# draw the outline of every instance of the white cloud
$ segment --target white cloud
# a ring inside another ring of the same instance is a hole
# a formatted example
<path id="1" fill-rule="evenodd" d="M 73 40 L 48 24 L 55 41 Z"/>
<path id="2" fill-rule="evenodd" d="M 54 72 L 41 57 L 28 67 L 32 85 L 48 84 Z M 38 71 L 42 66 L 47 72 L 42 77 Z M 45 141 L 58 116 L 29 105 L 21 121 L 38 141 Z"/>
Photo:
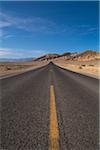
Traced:
<path id="1" fill-rule="evenodd" d="M 22 58 L 33 57 L 37 57 L 45 54 L 46 52 L 47 54 L 47 51 L 41 50 L 29 50 L 19 49 L 5 48 L 0 48 L 0 57 L 3 58 Z"/>
<path id="2" fill-rule="evenodd" d="M 48 34 L 53 34 L 66 32 L 69 35 L 76 34 L 76 33 L 83 36 L 84 32 L 88 34 L 94 33 L 97 29 L 97 27 L 91 26 L 87 24 L 83 24 L 74 26 L 72 25 L 73 26 L 68 26 L 65 24 L 59 25 L 55 22 L 51 20 L 49 20 L 46 18 L 32 16 L 28 17 L 24 18 L 26 17 L 14 16 L 4 13 L 0 12 L 0 19 L 1 17 L 0 25 L 0 29 L 4 31 L 5 28 L 7 28 L 11 27 L 22 30 L 28 32 L 34 32 L 32 33 L 36 32 Z M 10 37 L 12 36 L 7 36 Z"/>
<path id="3" fill-rule="evenodd" d="M 7 32 L 3 30 L 0 30 L 0 40 L 6 39 L 9 38 L 14 37 L 14 35 L 10 34 Z"/>
<path id="4" fill-rule="evenodd" d="M 100 29 L 96 26 L 95 26 L 87 24 L 82 24 L 84 25 L 78 25 L 70 26 L 68 30 L 67 29 L 67 33 L 68 33 L 75 36 L 77 33 L 77 36 L 81 37 L 93 34 L 100 32 L 98 30 Z"/>
<path id="5" fill-rule="evenodd" d="M 45 18 L 35 17 L 31 17 L 29 18 L 25 17 L 27 18 L 18 17 L 17 15 L 17 17 L 6 14 L 5 14 L 1 12 L 0 15 L 1 20 L 0 23 L 0 28 L 2 29 L 6 28 L 11 27 L 11 26 L 15 28 L 24 30 L 24 31 L 39 32 L 47 32 L 45 33 L 53 32 L 55 31 L 56 33 L 57 28 L 56 23 L 55 23 L 52 21 Z"/>
<path id="6" fill-rule="evenodd" d="M 11 50 L 8 48 L 0 48 L 0 56 L 8 55 L 12 54 Z"/>
<path id="7" fill-rule="evenodd" d="M 0 21 L 0 28 L 2 28 L 10 26 L 12 24 L 10 22 L 2 21 Z"/>

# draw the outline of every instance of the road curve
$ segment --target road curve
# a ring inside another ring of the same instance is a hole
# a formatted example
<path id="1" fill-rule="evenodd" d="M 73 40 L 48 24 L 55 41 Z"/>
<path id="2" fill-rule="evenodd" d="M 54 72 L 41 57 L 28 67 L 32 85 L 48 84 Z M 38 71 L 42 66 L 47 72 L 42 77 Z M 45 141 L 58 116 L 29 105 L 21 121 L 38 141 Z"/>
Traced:
<path id="1" fill-rule="evenodd" d="M 49 64 L 40 68 L 7 78 L 2 79 L 0 80 L 1 90 L 0 94 L 1 104 L 1 146 L 0 150 L 50 150 L 50 141 L 49 137 L 50 131 L 50 112 L 51 114 L 50 107 L 50 88 L 51 84 L 54 88 L 55 96 L 55 101 L 57 117 L 58 128 L 59 134 L 59 150 L 98 150 L 98 142 L 99 136 L 98 138 L 99 128 L 98 130 L 99 122 L 99 82 L 97 79 L 89 77 L 63 69 L 57 66 L 50 62 Z"/>

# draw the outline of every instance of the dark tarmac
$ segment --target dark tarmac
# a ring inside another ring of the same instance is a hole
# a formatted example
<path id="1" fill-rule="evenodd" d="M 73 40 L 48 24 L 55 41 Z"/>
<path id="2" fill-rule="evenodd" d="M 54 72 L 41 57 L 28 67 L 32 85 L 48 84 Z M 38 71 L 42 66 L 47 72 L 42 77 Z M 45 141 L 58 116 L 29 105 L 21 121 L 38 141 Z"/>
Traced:
<path id="1" fill-rule="evenodd" d="M 14 76 L 5 78 L 0 80 L 1 88 L 1 146 L 1 150 L 50 150 L 49 147 L 50 142 L 49 141 L 50 117 L 50 85 L 53 84 L 55 90 L 56 104 L 57 118 L 58 122 L 59 138 L 59 150 L 98 150 L 99 128 L 99 80 L 94 78 L 83 75 L 66 70 L 61 68 L 57 66 L 50 62 L 49 64 L 43 67 Z"/>

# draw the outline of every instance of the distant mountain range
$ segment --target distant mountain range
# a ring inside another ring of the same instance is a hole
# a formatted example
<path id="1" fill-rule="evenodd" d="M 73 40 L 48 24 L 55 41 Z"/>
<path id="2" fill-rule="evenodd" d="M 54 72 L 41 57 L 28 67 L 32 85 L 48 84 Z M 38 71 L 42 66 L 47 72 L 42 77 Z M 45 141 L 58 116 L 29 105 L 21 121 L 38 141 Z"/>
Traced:
<path id="1" fill-rule="evenodd" d="M 42 61 L 57 60 L 64 59 L 68 60 L 79 61 L 86 61 L 91 60 L 100 59 L 100 52 L 92 51 L 94 50 L 87 50 L 83 52 L 71 53 L 73 52 L 68 52 L 61 54 L 54 53 L 50 54 L 47 54 L 37 58 L 15 58 L 17 59 L 10 58 L 12 59 L 6 58 L 0 58 L 0 62 L 18 62 L 33 61 Z"/>
<path id="2" fill-rule="evenodd" d="M 62 59 L 71 60 L 75 61 L 73 60 L 78 61 L 84 61 L 93 60 L 100 59 L 100 52 L 98 52 L 91 50 L 87 50 L 83 52 L 74 53 L 68 52 L 61 54 L 47 54 L 42 56 L 35 59 L 33 60 L 36 61 L 41 61 L 56 60 L 61 60 Z"/>
<path id="3" fill-rule="evenodd" d="M 21 62 L 28 61 L 32 61 L 36 58 L 0 58 L 0 62 Z"/>

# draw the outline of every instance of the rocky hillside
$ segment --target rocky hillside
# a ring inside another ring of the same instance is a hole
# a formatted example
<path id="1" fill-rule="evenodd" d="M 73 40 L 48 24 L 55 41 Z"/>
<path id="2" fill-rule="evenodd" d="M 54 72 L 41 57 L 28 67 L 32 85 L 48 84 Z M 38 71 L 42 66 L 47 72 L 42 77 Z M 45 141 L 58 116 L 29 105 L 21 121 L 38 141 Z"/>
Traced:
<path id="1" fill-rule="evenodd" d="M 100 52 L 98 52 L 90 50 L 87 50 L 79 54 L 77 54 L 74 58 L 73 56 L 72 60 L 81 61 L 87 61 L 100 59 Z"/>
<path id="2" fill-rule="evenodd" d="M 87 61 L 100 59 L 100 52 L 98 52 L 90 50 L 86 50 L 86 51 L 79 53 L 74 53 L 68 52 L 61 54 L 47 54 L 42 56 L 35 59 L 35 61 L 48 61 L 53 60 L 51 61 L 56 60 L 64 60 L 68 61 L 66 60 L 80 61 Z"/>
<path id="3" fill-rule="evenodd" d="M 71 55 L 71 53 L 67 52 L 68 53 L 60 54 L 49 54 L 36 58 L 35 61 L 43 61 L 48 60 L 46 61 L 51 60 L 52 60 L 60 58 L 66 58 L 67 55 L 67 57 Z"/>
<path id="4" fill-rule="evenodd" d="M 59 58 L 59 54 L 48 54 L 44 55 L 35 59 L 35 61 L 41 61 L 48 60 L 46 61 L 57 58 L 58 56 Z"/>

